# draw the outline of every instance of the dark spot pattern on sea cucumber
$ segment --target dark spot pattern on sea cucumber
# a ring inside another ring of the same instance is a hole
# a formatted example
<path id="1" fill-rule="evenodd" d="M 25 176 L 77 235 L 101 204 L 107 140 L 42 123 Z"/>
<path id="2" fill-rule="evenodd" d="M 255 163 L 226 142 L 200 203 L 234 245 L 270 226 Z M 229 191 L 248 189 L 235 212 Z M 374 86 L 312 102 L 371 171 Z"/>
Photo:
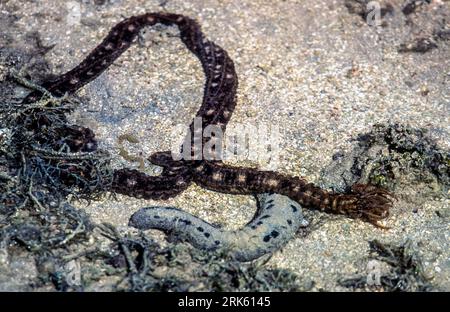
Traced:
<path id="1" fill-rule="evenodd" d="M 301 225 L 305 224 L 301 211 L 301 207 L 286 196 L 275 194 L 266 194 L 257 195 L 259 208 L 253 219 L 241 229 L 236 231 L 228 231 L 217 227 L 189 213 L 173 207 L 149 207 L 140 209 L 130 217 L 129 225 L 141 230 L 156 229 L 164 231 L 190 243 L 198 248 L 209 250 L 223 249 L 238 261 L 251 261 L 266 254 L 271 253 L 285 245 L 295 234 Z M 285 227 L 287 220 L 291 221 L 291 227 Z M 292 204 L 298 208 L 295 212 L 291 209 Z M 267 207 L 270 205 L 274 206 L 270 210 L 269 216 Z M 260 221 L 264 216 L 265 222 Z"/>

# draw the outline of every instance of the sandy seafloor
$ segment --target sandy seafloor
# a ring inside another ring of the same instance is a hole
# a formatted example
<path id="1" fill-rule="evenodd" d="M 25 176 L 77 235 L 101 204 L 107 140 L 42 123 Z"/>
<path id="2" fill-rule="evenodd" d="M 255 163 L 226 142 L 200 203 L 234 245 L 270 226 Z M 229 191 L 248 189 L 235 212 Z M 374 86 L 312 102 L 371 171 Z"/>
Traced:
<path id="1" fill-rule="evenodd" d="M 278 125 L 281 132 L 279 161 L 277 170 L 287 174 L 304 176 L 310 182 L 318 182 L 320 170 L 331 162 L 334 153 L 351 149 L 356 135 L 369 131 L 373 123 L 395 121 L 428 129 L 441 148 L 450 149 L 450 46 L 448 40 L 438 41 L 438 47 L 426 53 L 398 53 L 398 45 L 418 37 L 430 34 L 437 28 L 450 26 L 450 5 L 448 1 L 434 1 L 414 14 L 409 23 L 399 9 L 403 1 L 390 1 L 396 11 L 384 18 L 385 27 L 369 27 L 360 16 L 348 12 L 343 0 L 293 1 L 211 1 L 151 0 L 113 1 L 33 1 L 1 0 L 1 12 L 18 16 L 16 24 L 25 34 L 31 31 L 39 32 L 44 45 L 56 45 L 46 56 L 55 74 L 64 72 L 79 63 L 87 53 L 99 43 L 113 25 L 128 16 L 162 10 L 184 14 L 197 19 L 206 35 L 225 49 L 234 61 L 239 78 L 238 103 L 230 124 L 260 124 Z M 113 153 L 115 167 L 138 167 L 119 156 L 118 135 L 131 134 L 140 140 L 140 144 L 125 144 L 130 153 L 148 156 L 157 151 L 169 150 L 172 143 L 168 134 L 176 124 L 188 124 L 201 103 L 203 92 L 203 74 L 198 60 L 187 50 L 176 36 L 176 28 L 159 27 L 146 33 L 144 41 L 131 47 L 111 68 L 78 93 L 89 99 L 72 117 L 77 123 L 86 125 L 94 130 L 102 147 Z M 400 243 L 410 238 L 416 245 L 427 273 L 437 289 L 450 290 L 449 220 L 435 215 L 438 209 L 449 210 L 449 198 L 439 197 L 420 204 L 397 202 L 387 223 L 391 230 L 382 230 L 363 222 L 340 217 L 330 217 L 306 236 L 299 234 L 271 258 L 267 265 L 291 269 L 304 279 L 316 282 L 313 289 L 346 290 L 336 283 L 339 278 L 364 271 L 367 265 L 370 240 L 378 239 L 384 242 Z M 166 201 L 145 201 L 118 195 L 116 200 L 107 199 L 89 204 L 79 203 L 97 222 L 110 222 L 126 232 L 129 217 L 141 207 L 154 205 L 175 206 L 229 229 L 237 229 L 249 221 L 256 209 L 253 197 L 214 193 L 193 185 L 179 196 Z M 268 169 L 267 163 L 240 161 L 239 165 L 250 165 Z M 311 211 L 307 216 L 312 223 L 325 215 Z M 146 172 L 156 172 L 155 168 L 146 162 Z"/>

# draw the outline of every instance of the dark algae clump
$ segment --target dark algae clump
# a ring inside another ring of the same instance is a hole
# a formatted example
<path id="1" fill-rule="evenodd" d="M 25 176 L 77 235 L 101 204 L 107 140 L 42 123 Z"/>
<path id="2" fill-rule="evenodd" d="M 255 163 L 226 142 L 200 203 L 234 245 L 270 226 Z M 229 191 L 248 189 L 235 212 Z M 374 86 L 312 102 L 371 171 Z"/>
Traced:
<path id="1" fill-rule="evenodd" d="M 357 143 L 354 149 L 347 154 L 341 153 L 336 154 L 333 161 L 322 173 L 322 183 L 338 189 L 344 189 L 355 183 L 371 183 L 385 187 L 400 196 L 411 188 L 415 189 L 414 194 L 406 194 L 421 199 L 436 196 L 445 196 L 449 189 L 450 183 L 450 152 L 439 148 L 436 143 L 428 134 L 426 129 L 419 129 L 400 124 L 376 124 L 369 133 L 360 135 L 356 138 Z"/>
<path id="2" fill-rule="evenodd" d="M 372 289 L 381 288 L 385 291 L 428 291 L 432 289 L 430 282 L 430 278 L 424 273 L 422 261 L 417 252 L 414 248 L 411 240 L 399 245 L 389 244 L 383 243 L 377 240 L 369 241 L 370 253 L 370 258 L 386 263 L 389 267 L 388 272 L 380 272 L 379 281 L 379 285 L 367 285 L 367 273 L 359 275 L 354 277 L 341 279 L 338 283 L 344 287 L 353 288 L 363 288 L 367 287 Z"/>
<path id="3" fill-rule="evenodd" d="M 440 185 L 445 193 L 450 185 L 450 153 L 439 149 L 431 137 L 427 135 L 426 129 L 415 129 L 405 125 L 395 124 L 391 125 L 379 125 L 375 126 L 372 132 L 366 135 L 360 136 L 359 141 L 362 148 L 367 149 L 378 144 L 385 144 L 386 149 L 375 162 L 374 168 L 369 175 L 370 179 L 374 182 L 394 186 L 400 182 L 400 175 L 413 175 L 417 181 L 425 180 Z M 361 164 L 355 164 L 356 172 L 361 166 Z"/>

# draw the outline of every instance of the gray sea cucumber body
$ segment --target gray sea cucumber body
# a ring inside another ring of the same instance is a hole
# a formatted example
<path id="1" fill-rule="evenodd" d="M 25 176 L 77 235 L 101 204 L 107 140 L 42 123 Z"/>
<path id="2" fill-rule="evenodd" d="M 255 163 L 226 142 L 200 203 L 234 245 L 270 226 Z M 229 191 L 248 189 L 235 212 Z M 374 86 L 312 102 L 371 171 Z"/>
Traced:
<path id="1" fill-rule="evenodd" d="M 257 195 L 258 203 L 258 209 L 253 219 L 240 230 L 227 230 L 219 228 L 189 213 L 173 207 L 147 207 L 139 210 L 130 217 L 129 225 L 142 230 L 155 229 L 162 230 L 190 243 L 195 247 L 206 250 L 216 250 L 220 249 L 225 251 L 234 258 L 240 261 L 251 261 L 264 255 L 275 251 L 286 244 L 295 234 L 300 227 L 308 224 L 303 218 L 301 206 L 296 202 L 283 195 L 266 193 Z"/>

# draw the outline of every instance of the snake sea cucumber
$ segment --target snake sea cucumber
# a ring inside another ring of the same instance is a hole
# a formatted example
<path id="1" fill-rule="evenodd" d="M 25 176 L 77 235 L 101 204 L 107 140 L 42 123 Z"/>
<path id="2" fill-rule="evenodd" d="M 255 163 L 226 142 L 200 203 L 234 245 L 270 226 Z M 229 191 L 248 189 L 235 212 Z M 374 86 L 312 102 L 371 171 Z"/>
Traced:
<path id="1" fill-rule="evenodd" d="M 229 255 L 239 261 L 251 261 L 264 255 L 275 251 L 286 244 L 295 234 L 300 226 L 304 226 L 308 223 L 303 219 L 301 206 L 284 195 L 266 194 L 257 195 L 258 203 L 258 209 L 253 219 L 241 229 L 235 231 L 223 230 L 191 214 L 174 207 L 153 207 L 143 208 L 134 213 L 130 219 L 129 225 L 141 230 L 158 229 L 190 243 L 195 247 L 206 250 L 224 250 Z"/>

